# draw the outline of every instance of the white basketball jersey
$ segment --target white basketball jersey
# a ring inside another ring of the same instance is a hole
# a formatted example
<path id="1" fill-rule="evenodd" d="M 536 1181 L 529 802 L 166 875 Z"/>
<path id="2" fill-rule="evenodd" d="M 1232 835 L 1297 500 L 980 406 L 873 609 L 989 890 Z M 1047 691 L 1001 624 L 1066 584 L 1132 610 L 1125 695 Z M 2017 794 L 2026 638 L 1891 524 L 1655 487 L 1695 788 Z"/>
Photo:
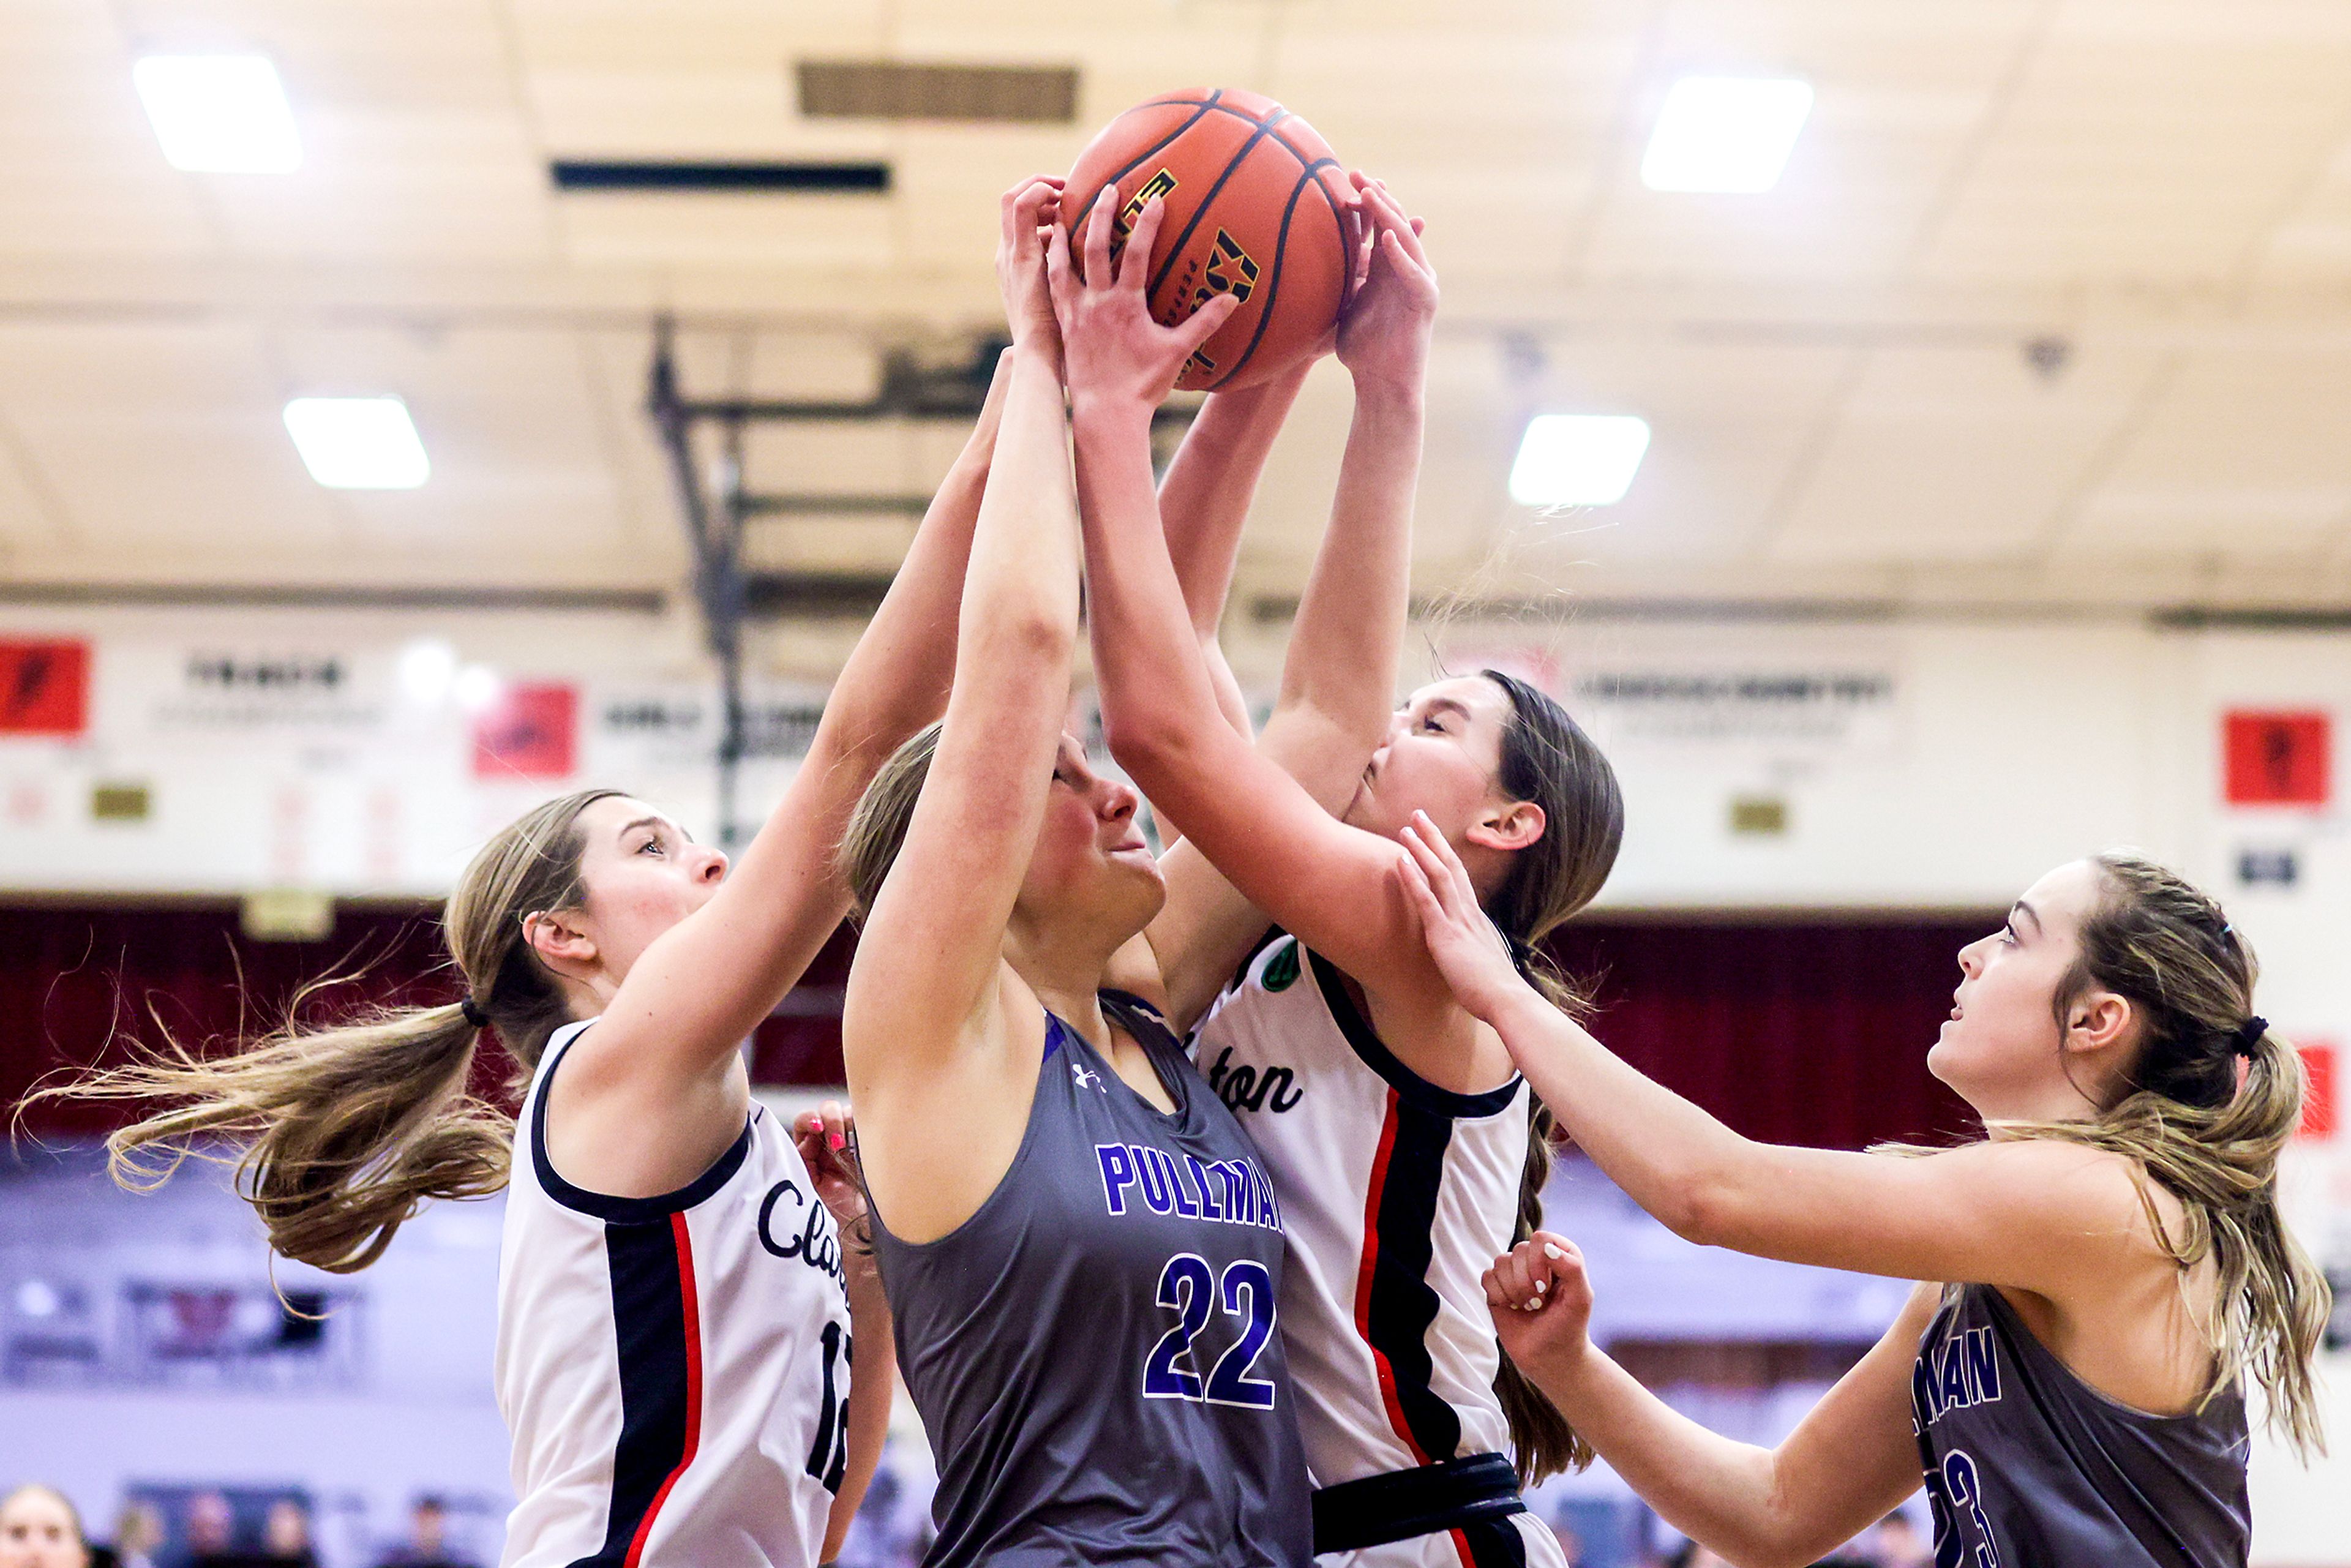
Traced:
<path id="1" fill-rule="evenodd" d="M 503 1237 L 496 1377 L 499 1404 L 513 1437 L 512 1479 L 519 1502 L 507 1521 L 507 1568 L 805 1568 L 818 1562 L 832 1498 L 844 1474 L 851 1348 L 840 1235 L 788 1133 L 766 1109 L 755 1107 L 739 1139 L 693 1184 L 658 1198 L 618 1198 L 581 1189 L 555 1172 L 546 1152 L 544 1098 L 548 1083 L 586 1023 L 554 1035 L 521 1112 Z"/>
<path id="2" fill-rule="evenodd" d="M 1309 1465 L 1319 1488 L 1471 1455 L 1511 1452 L 1507 1423 L 1492 1385 L 1500 1357 L 1480 1280 L 1511 1239 L 1531 1129 L 1531 1096 L 1521 1077 L 1483 1094 L 1458 1094 L 1426 1082 L 1388 1051 L 1348 994 L 1339 970 L 1284 934 L 1261 949 L 1197 1027 L 1193 1045 L 1200 1069 L 1253 1139 L 1274 1182 L 1289 1242 L 1280 1313 Z M 1350 1553 L 1351 1564 L 1483 1566 L 1489 1555 L 1453 1531 Z M 1511 1520 L 1525 1555 L 1506 1547 L 1496 1562 L 1563 1563 L 1551 1532 L 1523 1512 Z"/>

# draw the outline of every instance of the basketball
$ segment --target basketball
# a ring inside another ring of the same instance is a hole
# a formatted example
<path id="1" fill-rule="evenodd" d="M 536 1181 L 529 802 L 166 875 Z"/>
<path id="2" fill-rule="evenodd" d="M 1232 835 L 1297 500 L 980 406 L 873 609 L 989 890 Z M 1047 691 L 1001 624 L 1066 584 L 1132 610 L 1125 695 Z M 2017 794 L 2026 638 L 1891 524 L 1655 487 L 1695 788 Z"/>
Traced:
<path id="1" fill-rule="evenodd" d="M 1153 317 L 1167 326 L 1184 319 L 1215 293 L 1233 293 L 1242 303 L 1192 358 L 1176 384 L 1186 391 L 1229 390 L 1266 381 L 1296 365 L 1332 328 L 1343 305 L 1348 282 L 1346 227 L 1342 214 L 1353 193 L 1331 149 L 1305 121 L 1265 97 L 1234 89 L 1195 89 L 1157 97 L 1117 117 L 1085 147 L 1069 175 L 1061 210 L 1072 223 L 1071 255 L 1082 257 L 1085 224 L 1104 185 L 1116 185 L 1120 205 L 1113 256 L 1147 201 L 1157 195 L 1165 211 L 1151 262 L 1148 294 Z"/>

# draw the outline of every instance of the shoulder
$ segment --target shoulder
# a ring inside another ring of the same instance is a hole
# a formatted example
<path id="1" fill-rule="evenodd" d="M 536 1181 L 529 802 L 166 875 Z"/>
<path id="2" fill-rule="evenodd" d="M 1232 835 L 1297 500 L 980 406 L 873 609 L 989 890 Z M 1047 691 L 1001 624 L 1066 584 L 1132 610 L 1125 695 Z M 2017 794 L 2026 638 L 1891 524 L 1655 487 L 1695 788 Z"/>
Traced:
<path id="1" fill-rule="evenodd" d="M 2105 1270 L 2125 1260 L 2136 1261 L 2161 1249 L 2157 1223 L 2175 1230 L 2183 1215 L 2179 1201 L 2151 1180 L 2140 1162 L 2118 1152 L 2051 1137 L 2027 1135 L 1988 1140 L 1911 1162 L 1926 1176 L 1984 1218 L 1998 1221 L 2014 1244 L 2033 1249 L 2059 1277 Z"/>

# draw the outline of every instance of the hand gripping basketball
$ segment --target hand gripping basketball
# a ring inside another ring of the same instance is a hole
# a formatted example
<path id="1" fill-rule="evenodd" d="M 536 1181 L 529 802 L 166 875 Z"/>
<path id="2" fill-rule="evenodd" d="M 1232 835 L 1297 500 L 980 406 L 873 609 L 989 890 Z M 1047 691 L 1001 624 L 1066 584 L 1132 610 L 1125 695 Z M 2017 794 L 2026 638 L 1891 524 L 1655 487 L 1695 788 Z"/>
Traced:
<path id="1" fill-rule="evenodd" d="M 1420 238 L 1422 220 L 1407 216 L 1382 182 L 1357 170 L 1351 177 L 1358 195 L 1357 210 L 1370 245 L 1354 291 L 1336 327 L 1336 355 L 1358 382 L 1390 383 L 1416 392 L 1423 380 L 1438 296 L 1437 281 Z"/>
<path id="2" fill-rule="evenodd" d="M 1167 395 L 1190 356 L 1226 322 L 1240 302 L 1230 295 L 1215 295 L 1174 326 L 1162 326 L 1151 314 L 1144 285 L 1153 246 L 1164 207 L 1155 197 L 1142 207 L 1115 269 L 1110 254 L 1116 191 L 1106 188 L 1098 201 L 1085 240 L 1084 276 L 1081 278 L 1071 262 L 1068 229 L 1054 225 L 1047 255 L 1047 277 L 1063 345 L 1065 375 L 1073 403 L 1155 405 Z"/>

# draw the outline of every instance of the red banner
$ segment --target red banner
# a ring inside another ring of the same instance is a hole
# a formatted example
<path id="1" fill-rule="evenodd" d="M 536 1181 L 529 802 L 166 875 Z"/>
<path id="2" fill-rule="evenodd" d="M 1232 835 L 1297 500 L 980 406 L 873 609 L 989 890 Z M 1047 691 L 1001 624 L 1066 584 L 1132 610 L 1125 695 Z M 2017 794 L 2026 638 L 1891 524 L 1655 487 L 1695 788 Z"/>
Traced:
<path id="1" fill-rule="evenodd" d="M 2231 805 L 2325 806 L 2329 799 L 2331 736 L 2330 716 L 2322 710 L 2275 711 L 2231 710 L 2224 719 L 2225 800 Z"/>
<path id="2" fill-rule="evenodd" d="M 2314 1043 L 2299 1047 L 2309 1082 L 2299 1134 L 2305 1138 L 2329 1138 L 2335 1135 L 2339 1124 L 2337 1052 L 2333 1043 Z"/>
<path id="3" fill-rule="evenodd" d="M 567 683 L 548 683 L 509 686 L 494 705 L 476 716 L 474 725 L 474 774 L 481 779 L 558 779 L 570 776 L 577 765 L 578 688 Z"/>
<path id="4" fill-rule="evenodd" d="M 89 645 L 81 640 L 0 641 L 0 735 L 78 737 L 88 728 Z"/>

